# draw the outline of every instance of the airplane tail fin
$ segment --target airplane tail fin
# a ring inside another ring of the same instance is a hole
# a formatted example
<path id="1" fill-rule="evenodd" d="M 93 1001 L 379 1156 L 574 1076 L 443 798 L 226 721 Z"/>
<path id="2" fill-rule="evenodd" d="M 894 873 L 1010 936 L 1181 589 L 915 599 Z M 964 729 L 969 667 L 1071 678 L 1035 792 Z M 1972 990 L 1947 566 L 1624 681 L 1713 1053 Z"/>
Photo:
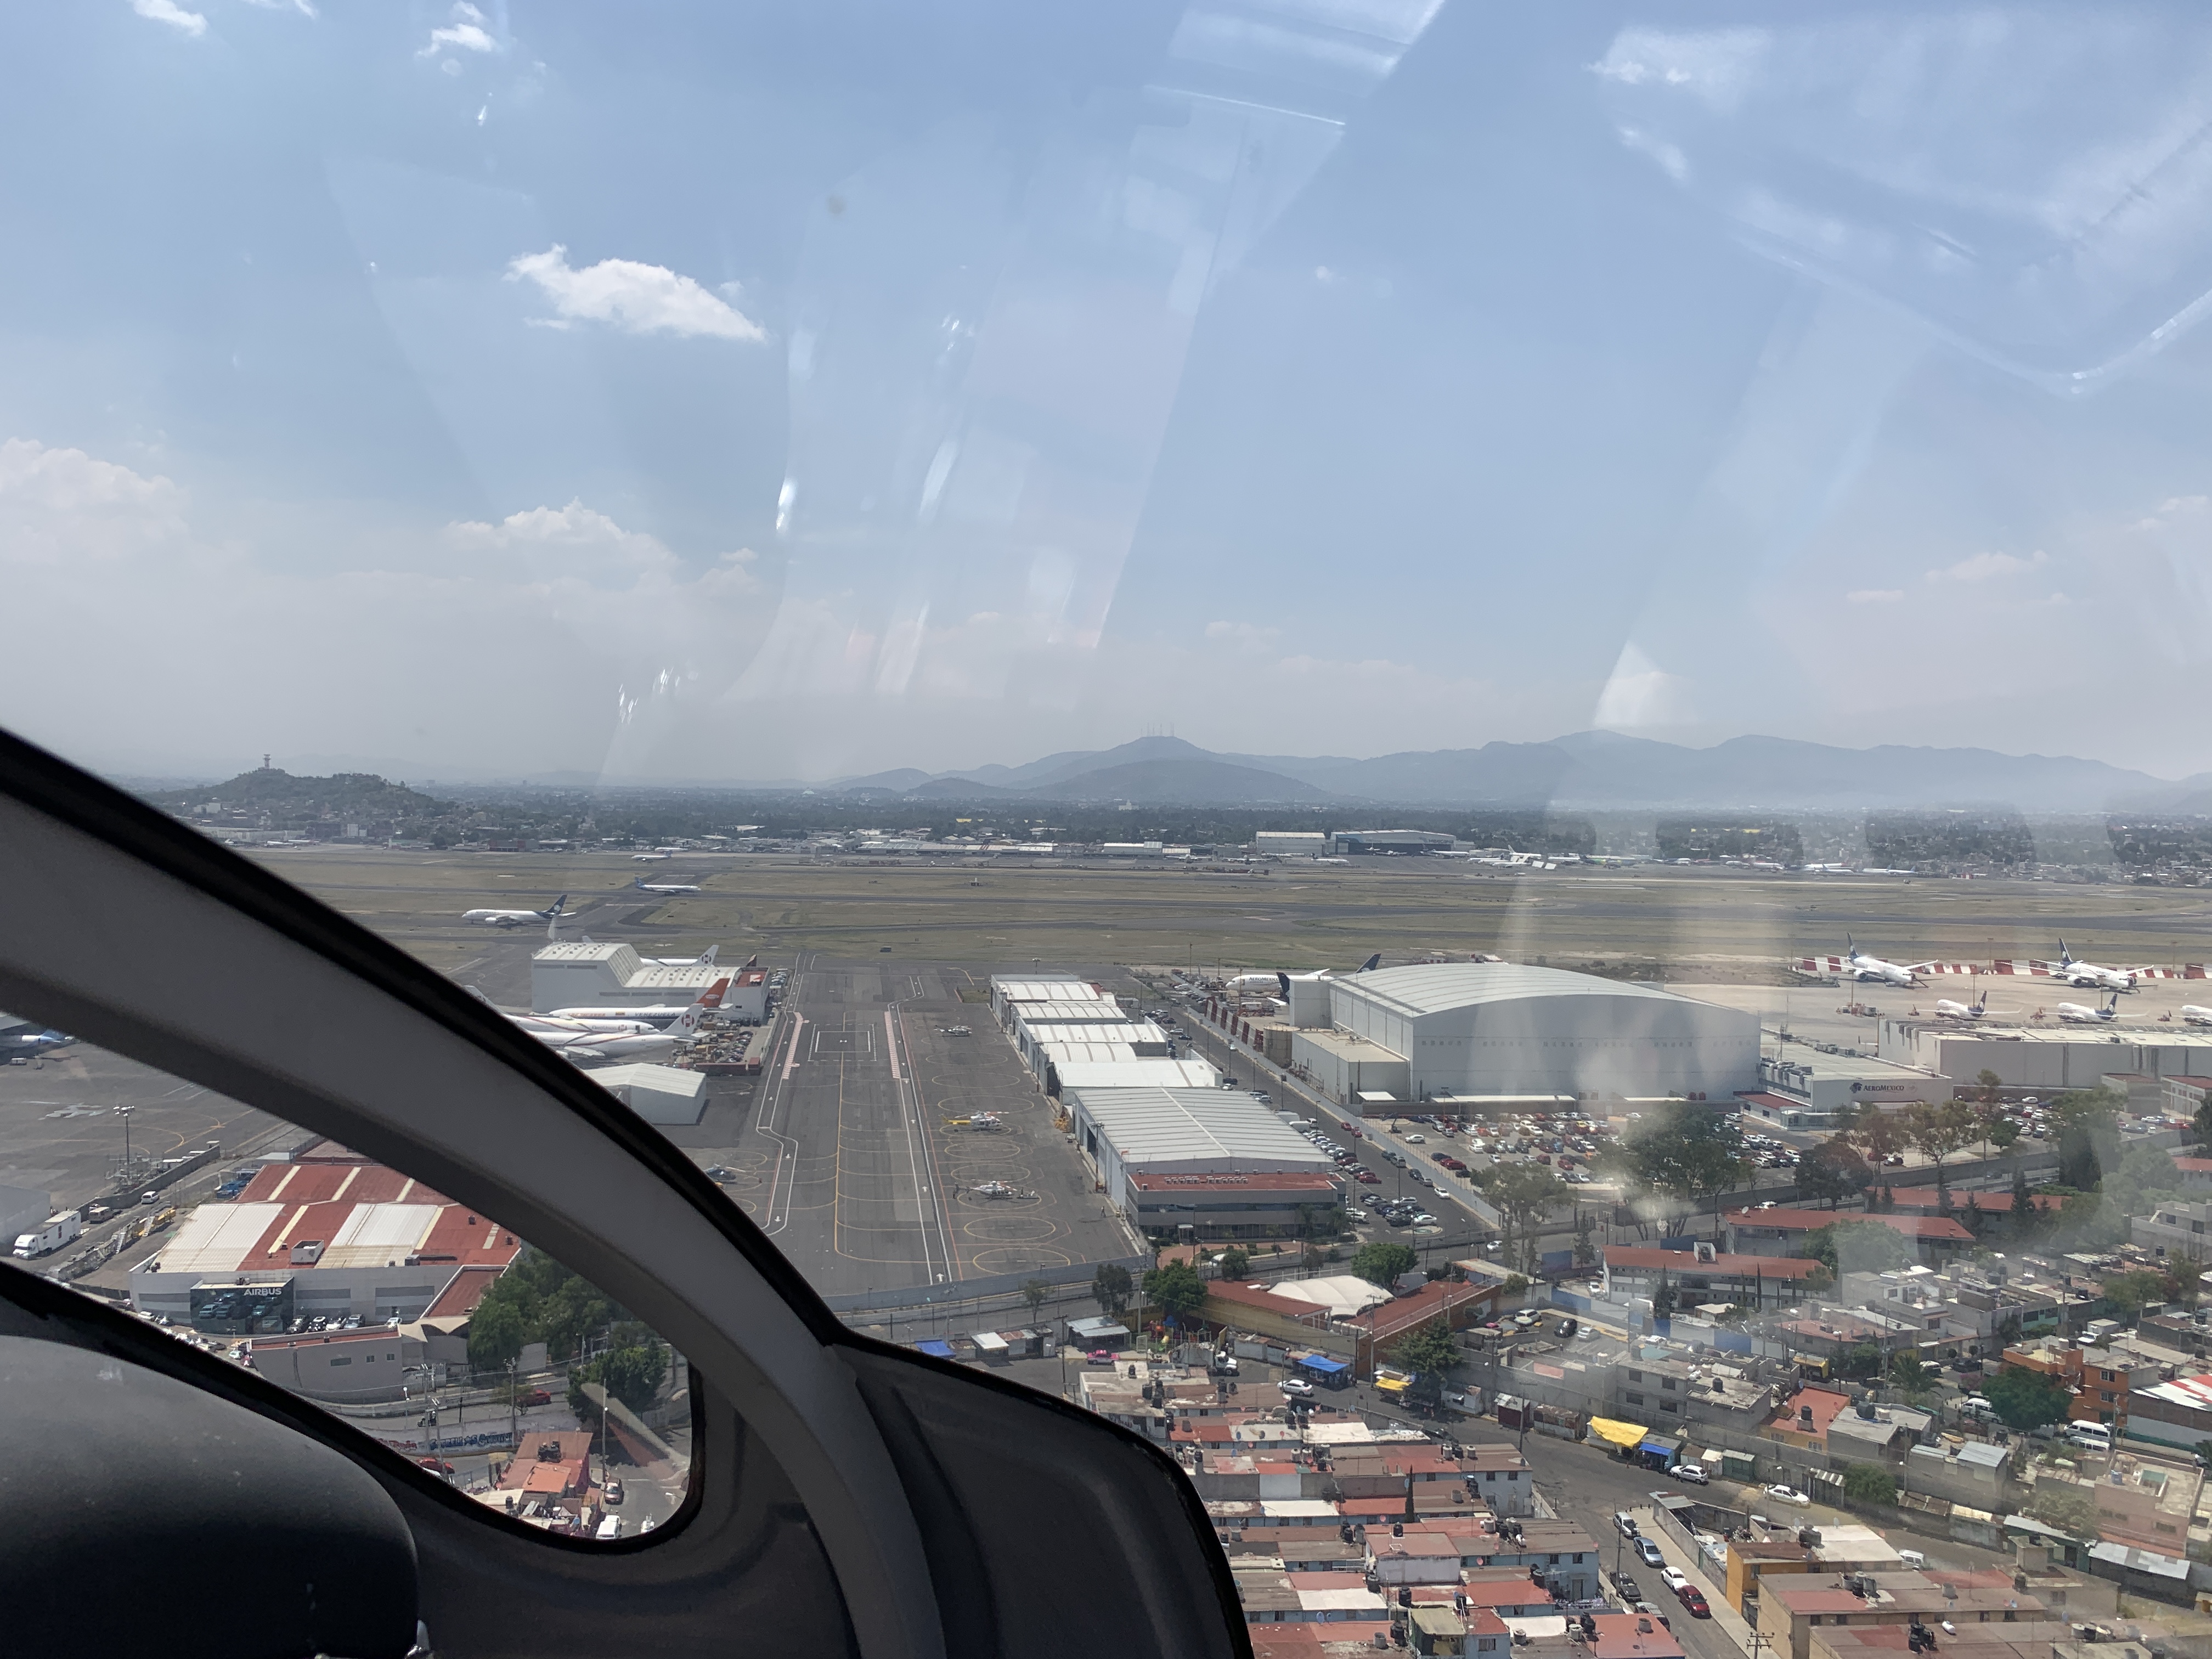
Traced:
<path id="1" fill-rule="evenodd" d="M 757 953 L 749 957 L 744 966 L 745 969 L 751 969 L 758 967 L 758 958 Z"/>
<path id="2" fill-rule="evenodd" d="M 1357 971 L 1363 974 L 1375 970 L 1379 965 L 1382 954 L 1378 951 L 1370 955 Z"/>
<path id="3" fill-rule="evenodd" d="M 670 1029 L 670 1035 L 686 1041 L 696 1037 L 708 1012 L 720 1006 L 722 995 L 729 982 L 726 978 L 718 981 L 674 1022 Z"/>
<path id="4" fill-rule="evenodd" d="M 1290 997 L 1290 977 L 1286 972 L 1278 970 L 1277 976 L 1284 1000 L 1287 1003 Z"/>
<path id="5" fill-rule="evenodd" d="M 715 965 L 719 950 L 719 945 L 710 945 L 697 960 L 700 965 Z"/>

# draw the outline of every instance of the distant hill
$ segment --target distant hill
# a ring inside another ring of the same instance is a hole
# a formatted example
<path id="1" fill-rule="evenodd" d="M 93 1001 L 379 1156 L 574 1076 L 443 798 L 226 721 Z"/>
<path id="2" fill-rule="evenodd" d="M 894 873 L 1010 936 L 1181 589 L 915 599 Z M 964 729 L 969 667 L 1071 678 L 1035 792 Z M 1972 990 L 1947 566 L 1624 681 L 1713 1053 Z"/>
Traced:
<path id="1" fill-rule="evenodd" d="M 1401 752 L 1366 759 L 1212 753 L 1177 738 L 1150 737 L 1100 751 L 1066 751 L 1017 767 L 994 765 L 931 775 L 907 769 L 853 781 L 841 787 L 890 787 L 933 799 L 1124 799 L 1141 803 L 1214 804 L 1285 800 L 1465 807 L 1854 809 L 1947 805 L 1996 805 L 2026 811 L 2212 811 L 2212 775 L 2172 781 L 2095 761 L 2062 757 L 2011 756 L 1988 750 L 1882 745 L 1863 750 L 1756 735 L 1734 738 L 1705 750 L 1595 730 L 1540 743 L 1493 743 L 1475 749 Z"/>
<path id="2" fill-rule="evenodd" d="M 1032 799 L 1104 801 L 1127 800 L 1147 804 L 1222 805 L 1322 801 L 1330 799 L 1329 792 L 1278 773 L 1236 765 L 1213 758 L 1175 757 L 1086 769 L 1061 780 L 1021 792 Z"/>
<path id="3" fill-rule="evenodd" d="M 279 768 L 262 768 L 243 773 L 222 783 L 152 792 L 145 797 L 155 805 L 174 810 L 218 802 L 229 812 L 265 812 L 285 817 L 331 816 L 382 819 L 435 817 L 455 811 L 456 805 L 367 773 L 342 773 L 325 777 L 296 776 Z"/>

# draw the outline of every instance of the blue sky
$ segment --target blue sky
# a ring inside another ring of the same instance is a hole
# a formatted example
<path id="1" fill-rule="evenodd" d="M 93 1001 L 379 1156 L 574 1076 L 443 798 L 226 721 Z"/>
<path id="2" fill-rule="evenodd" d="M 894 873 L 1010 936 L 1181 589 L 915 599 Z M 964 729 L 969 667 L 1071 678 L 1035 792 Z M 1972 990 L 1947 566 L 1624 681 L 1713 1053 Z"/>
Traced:
<path id="1" fill-rule="evenodd" d="M 2212 285 L 2212 22 L 2186 8 L 1495 7 L 1436 0 L 1189 0 L 1189 3 L 584 7 L 96 0 L 0 21 L 13 168 L 0 193 L 0 546 L 15 624 L 0 662 L 0 721 L 100 766 L 213 770 L 261 753 L 457 777 L 573 769 L 619 777 L 760 778 L 1011 761 L 1162 727 L 1218 749 L 1358 754 L 1541 738 L 1596 725 L 1701 743 L 1745 732 L 2089 754 L 2172 776 L 2212 767 L 2202 718 L 2212 488 L 2212 347 L 2197 314 Z"/>

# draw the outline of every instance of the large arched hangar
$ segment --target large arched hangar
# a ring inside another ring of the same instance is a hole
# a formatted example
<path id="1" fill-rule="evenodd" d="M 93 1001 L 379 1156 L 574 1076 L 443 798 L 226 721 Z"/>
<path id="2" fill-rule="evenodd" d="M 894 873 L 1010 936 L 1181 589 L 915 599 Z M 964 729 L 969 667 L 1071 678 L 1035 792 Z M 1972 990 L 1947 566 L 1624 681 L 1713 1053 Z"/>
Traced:
<path id="1" fill-rule="evenodd" d="M 1375 1088 L 1385 1069 L 1375 1066 L 1376 1048 L 1402 1065 L 1402 1097 L 1581 1095 L 1612 1099 L 1698 1096 L 1723 1101 L 1759 1086 L 1759 1030 L 1757 1016 L 1659 989 L 1563 970 L 1507 963 L 1460 963 L 1387 969 L 1330 982 L 1331 1038 L 1301 1031 L 1298 1044 L 1325 1085 L 1332 1061 L 1352 1090 Z"/>

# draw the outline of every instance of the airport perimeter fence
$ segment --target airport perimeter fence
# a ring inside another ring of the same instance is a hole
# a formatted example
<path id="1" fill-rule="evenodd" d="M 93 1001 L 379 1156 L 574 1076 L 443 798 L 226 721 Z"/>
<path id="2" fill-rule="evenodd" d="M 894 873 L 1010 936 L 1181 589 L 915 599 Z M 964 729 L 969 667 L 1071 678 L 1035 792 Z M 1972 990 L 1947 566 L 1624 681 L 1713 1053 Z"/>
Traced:
<path id="1" fill-rule="evenodd" d="M 1113 1259 L 1110 1263 L 1083 1262 L 945 1282 L 927 1286 L 912 1286 L 825 1297 L 824 1303 L 848 1323 L 855 1322 L 851 1316 L 872 1313 L 912 1315 L 940 1312 L 968 1304 L 981 1304 L 1002 1299 L 1015 1306 L 1025 1306 L 1019 1292 L 1031 1280 L 1042 1280 L 1059 1293 L 1050 1299 L 1054 1303 L 1070 1300 L 1069 1291 L 1079 1291 L 1085 1300 L 1100 1265 L 1121 1266 L 1136 1281 L 1155 1265 L 1150 1254 Z"/>

